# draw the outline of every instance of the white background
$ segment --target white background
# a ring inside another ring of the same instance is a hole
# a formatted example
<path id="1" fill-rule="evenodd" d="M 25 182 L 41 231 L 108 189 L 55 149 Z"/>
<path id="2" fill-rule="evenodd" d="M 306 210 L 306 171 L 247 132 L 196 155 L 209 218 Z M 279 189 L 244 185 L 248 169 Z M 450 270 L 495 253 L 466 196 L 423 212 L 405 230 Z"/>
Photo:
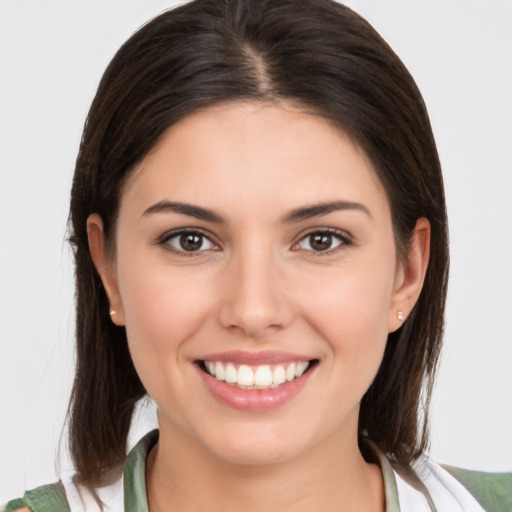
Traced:
<path id="1" fill-rule="evenodd" d="M 84 119 L 103 70 L 118 47 L 140 24 L 173 4 L 170 0 L 0 0 L 0 502 L 21 494 L 27 488 L 55 480 L 54 463 L 64 418 L 73 370 L 73 291 L 72 270 L 65 230 L 71 177 Z M 433 405 L 432 452 L 436 458 L 466 467 L 493 470 L 512 470 L 512 370 L 512 2 L 508 0 L 353 0 L 348 3 L 372 22 L 402 58 L 418 82 L 429 109 L 443 165 L 451 228 L 452 265 L 446 345 Z"/>

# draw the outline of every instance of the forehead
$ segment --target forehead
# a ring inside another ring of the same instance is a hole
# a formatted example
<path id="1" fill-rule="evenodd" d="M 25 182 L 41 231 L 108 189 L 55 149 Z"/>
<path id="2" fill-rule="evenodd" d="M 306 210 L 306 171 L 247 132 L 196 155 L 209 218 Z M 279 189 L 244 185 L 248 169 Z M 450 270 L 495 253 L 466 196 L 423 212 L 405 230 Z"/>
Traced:
<path id="1" fill-rule="evenodd" d="M 243 210 L 252 205 L 268 205 L 293 208 L 298 203 L 310 203 L 331 200 L 369 201 L 387 207 L 383 188 L 366 155 L 352 140 L 331 122 L 290 103 L 266 103 L 239 102 L 218 105 L 191 114 L 169 128 L 155 147 L 135 170 L 125 185 L 122 201 L 150 203 L 163 198 L 190 202 L 215 203 L 217 198 L 230 201 L 229 206 L 239 205 Z"/>

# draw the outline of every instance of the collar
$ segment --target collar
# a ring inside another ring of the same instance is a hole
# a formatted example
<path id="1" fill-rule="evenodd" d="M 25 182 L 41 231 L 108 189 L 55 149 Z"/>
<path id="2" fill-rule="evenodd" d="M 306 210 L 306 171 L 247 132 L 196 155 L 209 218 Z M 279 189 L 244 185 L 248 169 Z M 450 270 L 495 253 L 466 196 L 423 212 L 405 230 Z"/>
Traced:
<path id="1" fill-rule="evenodd" d="M 145 475 L 147 456 L 158 440 L 159 434 L 158 430 L 153 430 L 144 436 L 135 446 L 130 452 L 126 461 L 123 474 L 124 488 L 124 502 L 125 510 L 136 510 L 139 512 L 148 512 Z M 367 444 L 381 469 L 384 481 L 386 505 L 386 512 L 400 512 L 398 493 L 397 480 L 392 466 L 388 459 L 374 443 L 368 440 Z"/>

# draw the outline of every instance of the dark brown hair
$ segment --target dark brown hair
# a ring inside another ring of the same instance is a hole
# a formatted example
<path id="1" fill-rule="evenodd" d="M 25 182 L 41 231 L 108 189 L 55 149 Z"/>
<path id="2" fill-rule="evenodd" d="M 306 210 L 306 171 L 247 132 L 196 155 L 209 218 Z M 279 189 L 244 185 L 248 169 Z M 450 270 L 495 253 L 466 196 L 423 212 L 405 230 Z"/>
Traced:
<path id="1" fill-rule="evenodd" d="M 399 464 L 408 464 L 426 449 L 428 438 L 428 405 L 442 338 L 448 266 L 446 211 L 440 165 L 424 102 L 410 74 L 392 50 L 366 21 L 348 8 L 329 0 L 198 0 L 166 12 L 143 26 L 122 46 L 104 73 L 86 122 L 74 176 L 70 212 L 71 237 L 76 259 L 76 315 L 77 361 L 69 415 L 70 450 L 80 479 L 91 485 L 124 461 L 127 438 L 134 406 L 146 394 L 131 361 L 124 328 L 113 325 L 109 318 L 107 297 L 90 257 L 85 222 L 93 211 L 102 215 L 107 243 L 113 244 L 122 185 L 133 168 L 146 156 L 169 126 L 196 110 L 221 102 L 248 100 L 274 102 L 288 99 L 334 122 L 366 152 L 386 190 L 390 204 L 398 254 L 406 258 L 408 242 L 418 217 L 428 217 L 432 230 L 430 262 L 421 296 L 402 328 L 389 335 L 386 351 L 378 375 L 363 399 L 360 412 L 360 433 L 364 432 Z"/>

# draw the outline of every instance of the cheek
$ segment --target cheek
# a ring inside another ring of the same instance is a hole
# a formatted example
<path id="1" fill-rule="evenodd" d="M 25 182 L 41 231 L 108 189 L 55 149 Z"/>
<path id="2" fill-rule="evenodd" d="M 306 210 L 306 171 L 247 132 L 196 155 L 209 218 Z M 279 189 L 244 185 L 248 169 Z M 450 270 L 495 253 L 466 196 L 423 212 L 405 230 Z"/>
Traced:
<path id="1" fill-rule="evenodd" d="M 118 271 L 121 297 L 125 318 L 128 342 L 134 363 L 143 382 L 147 372 L 156 376 L 158 367 L 162 369 L 162 376 L 168 371 L 170 365 L 178 364 L 186 355 L 182 347 L 202 327 L 208 316 L 207 312 L 211 309 L 211 299 L 212 295 L 206 287 L 198 287 L 198 281 L 187 279 L 186 273 L 172 272 L 164 267 L 157 265 L 120 264 Z M 136 273 L 129 270 L 137 268 Z"/>
<path id="2" fill-rule="evenodd" d="M 315 284 L 313 293 L 303 294 L 302 310 L 307 321 L 322 337 L 326 345 L 326 350 L 335 366 L 343 366 L 343 374 L 348 379 L 356 379 L 358 375 L 371 381 L 380 364 L 387 341 L 388 329 L 388 318 L 394 280 L 394 272 L 384 271 L 379 264 L 355 270 L 351 268 L 350 272 L 336 272 Z"/>

